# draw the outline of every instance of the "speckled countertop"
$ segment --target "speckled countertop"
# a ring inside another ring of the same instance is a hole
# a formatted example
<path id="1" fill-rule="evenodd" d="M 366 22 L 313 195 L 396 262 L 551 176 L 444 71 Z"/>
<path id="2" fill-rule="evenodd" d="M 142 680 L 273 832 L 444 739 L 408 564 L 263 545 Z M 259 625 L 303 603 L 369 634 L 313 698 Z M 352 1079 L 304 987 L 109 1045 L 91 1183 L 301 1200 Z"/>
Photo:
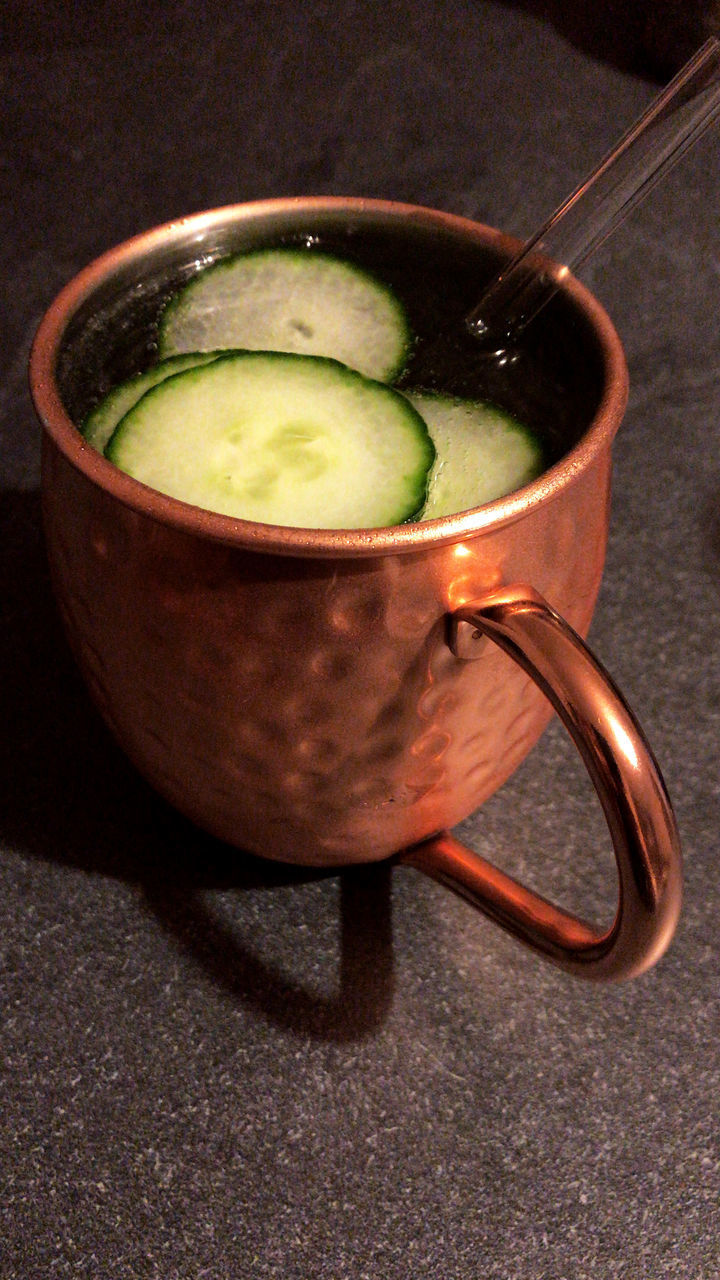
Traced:
<path id="1" fill-rule="evenodd" d="M 78 1277 L 147 1280 L 421 1280 L 715 1280 L 720 1274 L 719 746 L 720 498 L 720 139 L 707 138 L 583 273 L 609 310 L 627 346 L 633 391 L 617 446 L 612 535 L 591 642 L 643 720 L 675 802 L 686 855 L 686 905 L 675 945 L 654 971 L 629 985 L 590 989 L 530 956 L 460 901 L 411 871 L 376 869 L 322 877 L 239 859 L 168 811 L 124 761 L 95 714 L 67 652 L 49 591 L 39 526 L 38 435 L 24 381 L 29 342 L 42 312 L 63 282 L 95 254 L 145 227 L 200 208 L 277 193 L 370 194 L 444 207 L 527 235 L 653 96 L 652 80 L 601 56 L 591 40 L 500 2 L 271 5 L 169 4 L 156 11 L 78 3 L 64 14 L 13 0 L 0 51 L 3 154 L 0 290 L 2 764 L 0 779 L 0 1273 L 2 1280 Z M 606 912 L 614 898 L 608 837 L 565 736 L 553 727 L 514 779 L 463 830 L 476 848 L 579 910 Z"/>

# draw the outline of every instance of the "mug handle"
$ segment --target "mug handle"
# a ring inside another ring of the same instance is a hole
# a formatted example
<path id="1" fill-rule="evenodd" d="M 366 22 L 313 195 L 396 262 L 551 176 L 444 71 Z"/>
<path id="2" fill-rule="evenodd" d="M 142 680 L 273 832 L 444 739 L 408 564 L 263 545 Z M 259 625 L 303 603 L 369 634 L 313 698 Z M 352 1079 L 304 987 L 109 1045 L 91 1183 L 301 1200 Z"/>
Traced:
<path id="1" fill-rule="evenodd" d="M 398 861 L 416 868 L 455 891 L 527 945 L 570 972 L 594 980 L 620 980 L 639 974 L 656 962 L 668 946 L 678 920 L 682 894 L 682 862 L 677 827 L 665 786 L 645 737 L 623 697 L 581 639 L 534 588 L 523 585 L 504 589 L 462 607 L 449 616 L 448 643 L 458 657 L 469 659 L 488 636 L 524 669 L 547 697 L 576 744 L 601 801 L 611 835 L 619 877 L 619 901 L 614 923 L 604 934 L 534 893 L 461 844 L 447 831 L 404 850 Z"/>

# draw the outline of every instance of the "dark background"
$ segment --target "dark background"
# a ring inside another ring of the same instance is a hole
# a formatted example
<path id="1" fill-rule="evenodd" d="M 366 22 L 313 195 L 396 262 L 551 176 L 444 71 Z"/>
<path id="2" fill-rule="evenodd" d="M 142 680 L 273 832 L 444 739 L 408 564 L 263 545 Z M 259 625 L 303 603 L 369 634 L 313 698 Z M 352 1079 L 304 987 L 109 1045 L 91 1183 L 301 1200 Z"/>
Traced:
<path id="1" fill-rule="evenodd" d="M 0 767 L 0 1277 L 45 1277 L 374 1280 L 714 1279 L 720 1272 L 720 1103 L 718 909 L 720 474 L 718 133 L 706 138 L 584 271 L 627 344 L 632 400 L 617 443 L 612 538 L 591 641 L 634 705 L 661 762 L 678 814 L 686 855 L 686 909 L 672 950 L 652 973 L 626 986 L 590 989 L 529 956 L 465 905 L 412 872 L 377 868 L 319 877 L 240 858 L 172 814 L 123 761 L 89 703 L 66 650 L 49 590 L 39 525 L 39 439 L 26 389 L 27 353 L 38 319 L 61 285 L 97 253 L 149 225 L 205 207 L 271 195 L 331 193 L 390 197 L 445 208 L 526 236 L 608 148 L 707 28 L 693 6 L 559 5 L 474 2 L 305 4 L 10 5 L 0 49 L 2 167 L 0 225 L 0 573 L 2 685 Z M 569 745 L 553 727 L 513 780 L 462 828 L 477 849 L 576 909 L 607 915 L 615 896 L 608 837 Z"/>

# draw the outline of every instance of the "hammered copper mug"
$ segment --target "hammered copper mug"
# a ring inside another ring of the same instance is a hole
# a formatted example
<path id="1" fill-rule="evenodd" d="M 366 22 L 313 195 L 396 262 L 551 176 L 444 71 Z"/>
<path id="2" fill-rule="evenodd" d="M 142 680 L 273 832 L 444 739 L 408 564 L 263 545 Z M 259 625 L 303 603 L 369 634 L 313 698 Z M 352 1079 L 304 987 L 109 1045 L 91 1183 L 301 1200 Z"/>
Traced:
<path id="1" fill-rule="evenodd" d="M 461 247 L 496 266 L 518 247 L 495 231 L 446 214 L 382 201 L 327 199 L 269 201 L 197 215 L 148 232 L 109 252 L 78 275 L 52 305 L 39 328 L 31 358 L 31 392 L 44 427 L 43 508 L 52 577 L 68 636 L 93 697 L 122 747 L 156 789 L 199 826 L 238 847 L 274 859 L 329 866 L 394 857 L 449 885 L 533 948 L 587 978 L 619 978 L 643 971 L 663 953 L 675 929 L 682 892 L 679 842 L 670 803 L 647 743 L 625 702 L 584 645 L 600 582 L 607 534 L 612 440 L 625 410 L 628 377 L 619 338 L 598 302 L 572 278 L 564 278 L 554 314 L 565 364 L 581 388 L 571 429 L 555 461 L 534 484 L 481 508 L 433 521 L 373 530 L 302 530 L 245 522 L 194 508 L 139 484 L 86 445 L 73 423 L 121 372 L 114 353 L 122 349 L 129 368 L 148 354 L 135 345 L 173 286 L 219 255 L 280 240 L 380 234 L 414 244 L 420 257 Z M 568 728 L 590 773 L 607 818 L 619 872 L 619 904 L 614 925 L 604 934 L 552 905 L 465 848 L 447 832 L 500 786 L 527 754 L 546 724 L 553 707 Z"/>

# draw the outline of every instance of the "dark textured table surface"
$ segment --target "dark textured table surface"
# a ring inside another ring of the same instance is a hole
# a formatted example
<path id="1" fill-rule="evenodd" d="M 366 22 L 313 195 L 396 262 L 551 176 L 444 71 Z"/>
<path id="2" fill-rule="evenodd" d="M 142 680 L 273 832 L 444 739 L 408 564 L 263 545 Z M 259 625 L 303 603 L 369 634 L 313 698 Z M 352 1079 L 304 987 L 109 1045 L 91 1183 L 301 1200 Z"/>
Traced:
<path id="1" fill-rule="evenodd" d="M 720 573 L 720 216 L 718 135 L 705 139 L 582 274 L 607 306 L 626 344 L 632 382 L 630 407 L 616 446 L 612 536 L 591 642 L 635 706 L 657 753 L 677 809 L 687 863 L 685 911 L 672 950 L 651 973 L 628 985 L 591 989 L 528 955 L 463 903 L 411 871 L 376 869 L 319 878 L 236 857 L 167 810 L 124 761 L 93 710 L 67 652 L 49 591 L 39 526 L 39 439 L 24 381 L 28 349 L 37 320 L 60 286 L 96 253 L 149 225 L 204 207 L 284 193 L 363 194 L 410 200 L 473 216 L 527 235 L 652 97 L 657 85 L 606 36 L 602 46 L 520 7 L 467 0 L 444 4 L 218 4 L 148 7 L 11 5 L 0 49 L 3 172 L 0 277 L 2 771 L 0 777 L 0 1276 L 186 1280 L 241 1278 L 564 1280 L 714 1280 L 720 1273 L 719 671 Z M 615 893 L 607 833 L 563 734 L 552 727 L 515 778 L 463 829 L 476 848 L 579 910 L 607 913 Z"/>

